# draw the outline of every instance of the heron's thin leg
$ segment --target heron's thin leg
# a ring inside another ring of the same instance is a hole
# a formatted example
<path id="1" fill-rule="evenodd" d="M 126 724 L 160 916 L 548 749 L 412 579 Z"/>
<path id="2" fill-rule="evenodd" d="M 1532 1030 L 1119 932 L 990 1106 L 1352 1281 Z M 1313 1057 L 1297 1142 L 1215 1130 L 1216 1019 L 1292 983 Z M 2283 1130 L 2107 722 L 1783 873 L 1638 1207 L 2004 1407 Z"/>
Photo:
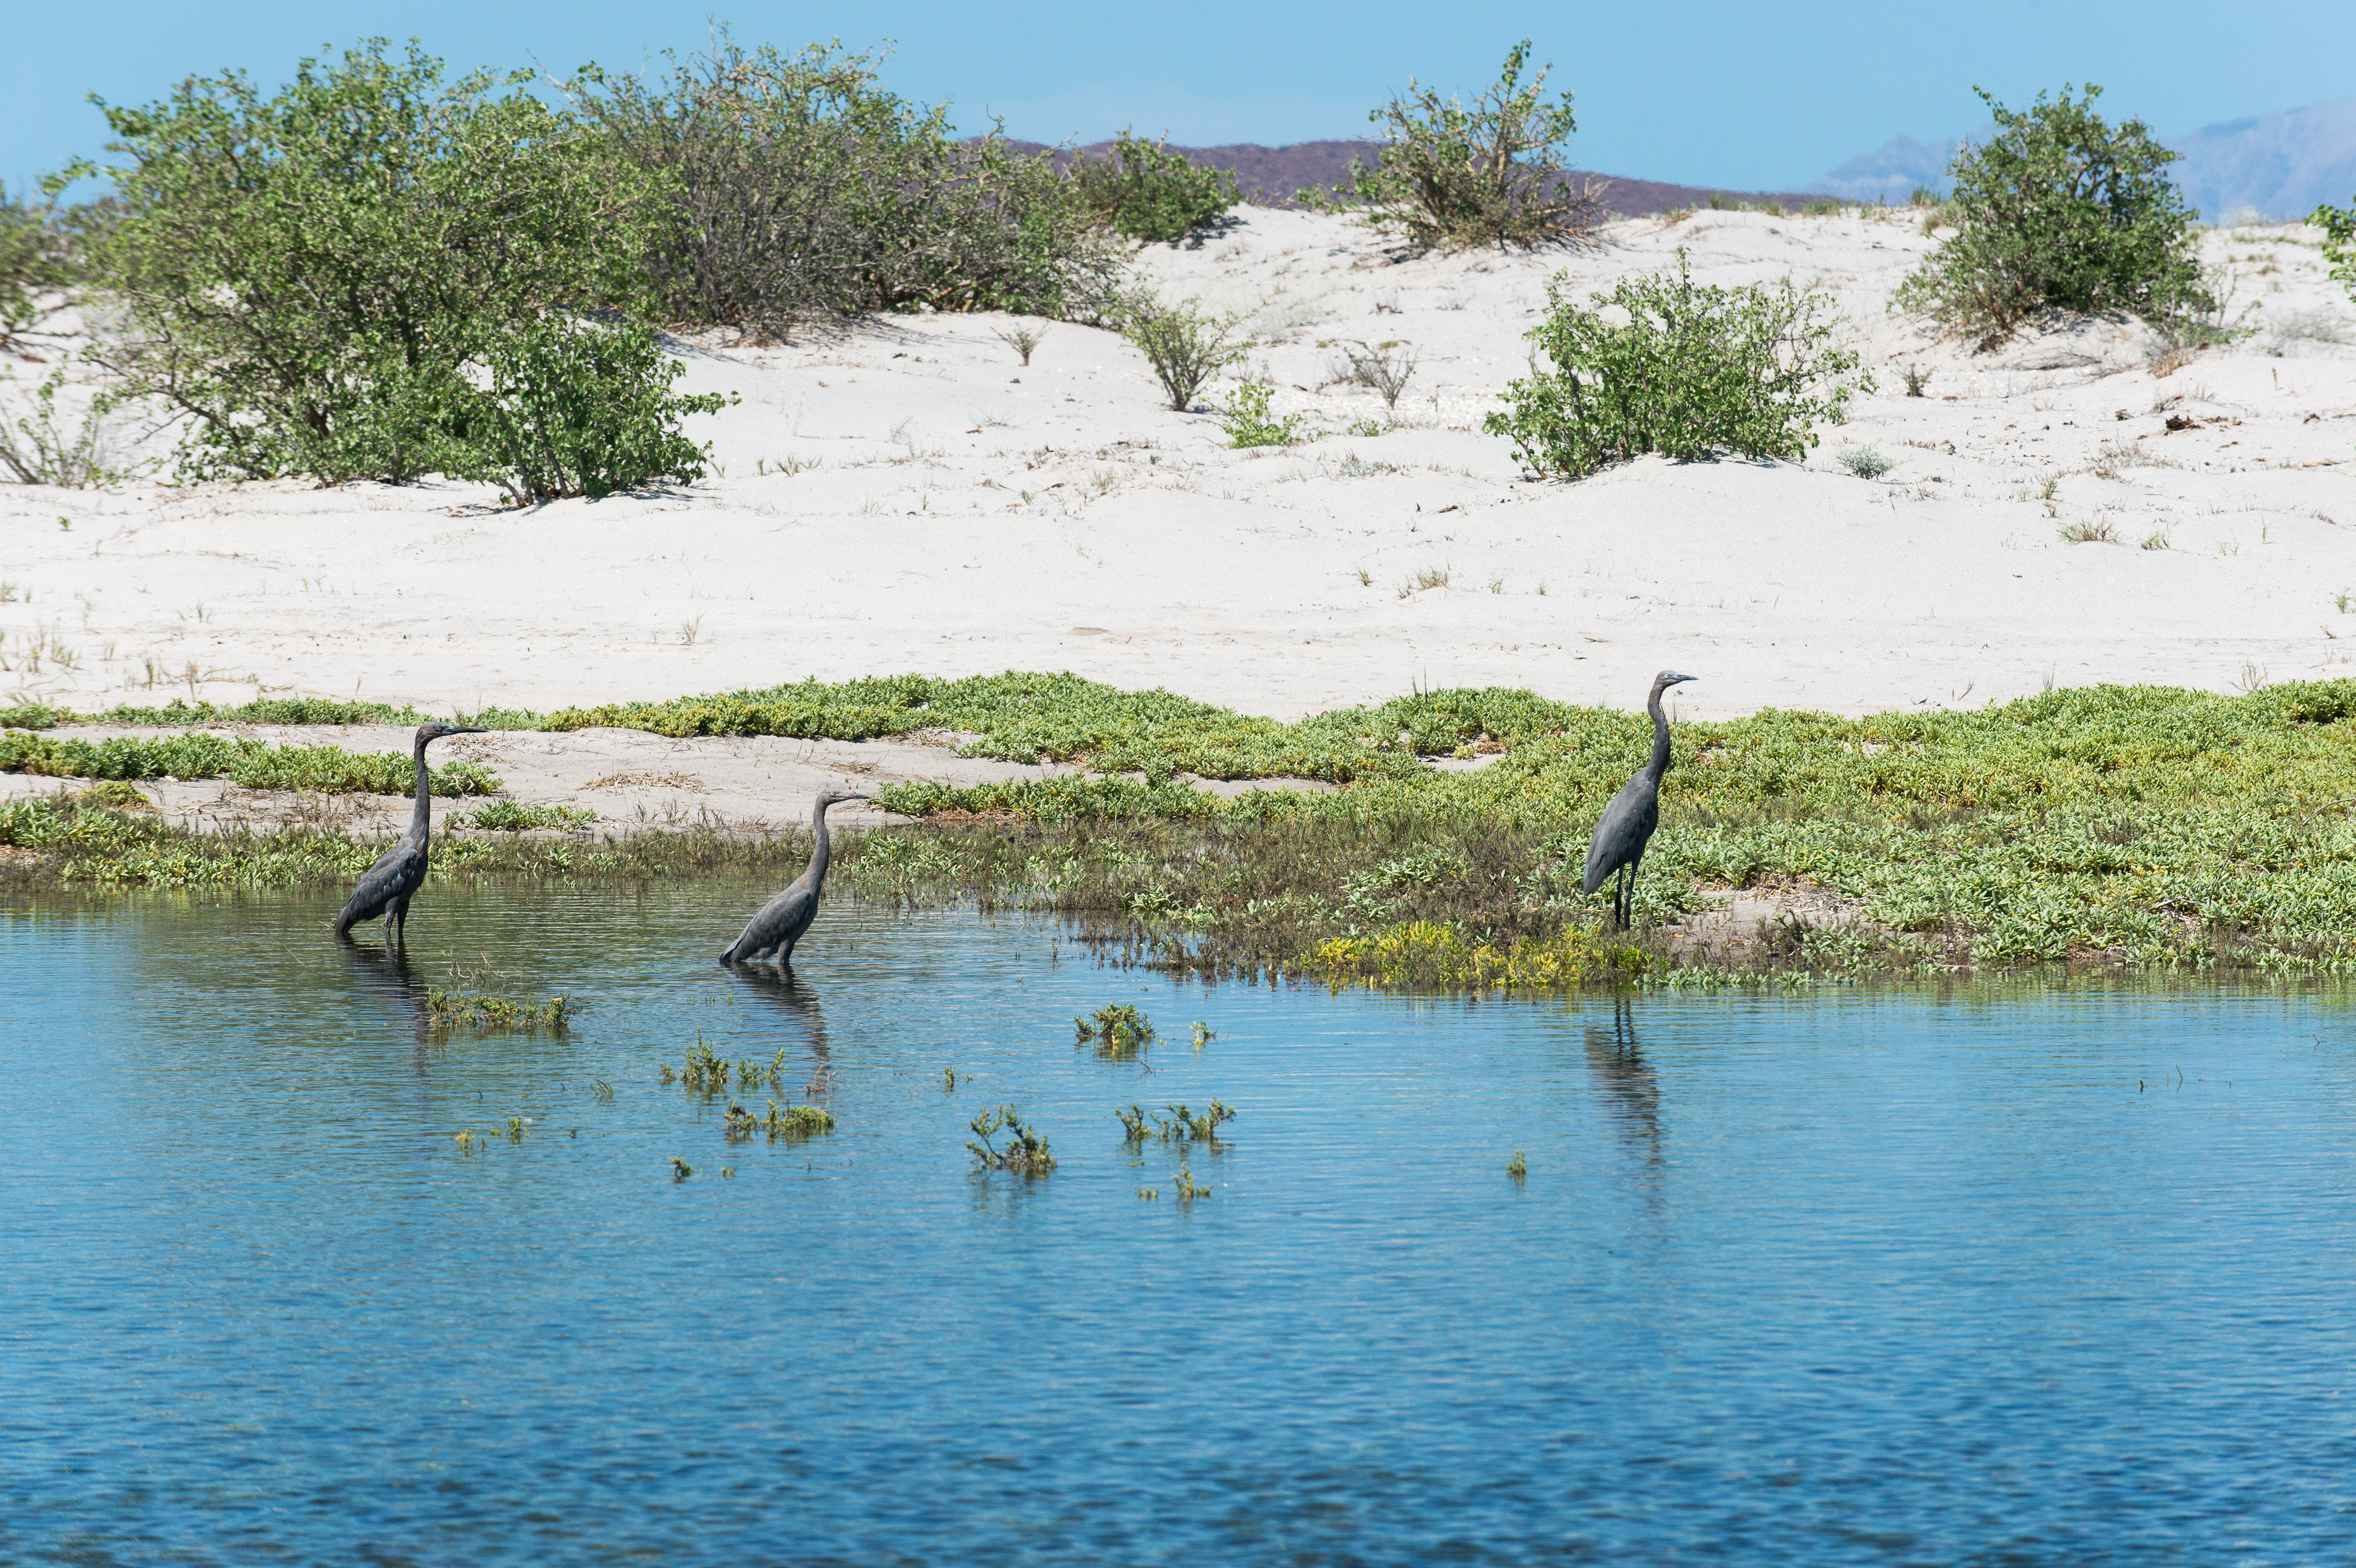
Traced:
<path id="1" fill-rule="evenodd" d="M 1641 865 L 1641 856 L 1631 861 L 1628 868 L 1626 897 L 1627 901 L 1627 912 L 1623 919 L 1623 925 L 1633 927 L 1633 886 Z"/>

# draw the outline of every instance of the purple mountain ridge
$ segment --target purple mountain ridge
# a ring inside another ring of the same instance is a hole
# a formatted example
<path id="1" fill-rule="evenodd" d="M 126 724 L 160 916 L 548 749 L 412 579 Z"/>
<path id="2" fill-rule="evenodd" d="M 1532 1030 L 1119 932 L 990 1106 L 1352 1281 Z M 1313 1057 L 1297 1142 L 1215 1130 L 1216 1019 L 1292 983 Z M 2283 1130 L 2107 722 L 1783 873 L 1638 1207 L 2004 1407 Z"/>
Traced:
<path id="1" fill-rule="evenodd" d="M 1194 147 L 1173 145 L 1169 148 L 1205 166 L 1233 171 L 1247 199 L 1257 205 L 1290 206 L 1297 191 L 1306 188 L 1332 189 L 1345 177 L 1352 159 L 1372 163 L 1376 155 L 1375 144 L 1356 140 L 1331 140 L 1269 146 L 1249 144 Z M 1645 217 L 1682 208 L 1706 205 L 1714 194 L 1749 204 L 1766 202 L 1796 208 L 1815 198 L 1808 192 L 1750 192 L 1679 185 L 1577 171 L 1574 178 L 1592 177 L 1607 183 L 1602 200 L 1612 211 L 1622 217 Z M 1075 151 L 1096 157 L 1114 145 L 1107 140 L 1060 153 L 1067 158 Z M 1029 151 L 1049 151 L 1043 144 L 1010 140 L 1008 145 Z"/>

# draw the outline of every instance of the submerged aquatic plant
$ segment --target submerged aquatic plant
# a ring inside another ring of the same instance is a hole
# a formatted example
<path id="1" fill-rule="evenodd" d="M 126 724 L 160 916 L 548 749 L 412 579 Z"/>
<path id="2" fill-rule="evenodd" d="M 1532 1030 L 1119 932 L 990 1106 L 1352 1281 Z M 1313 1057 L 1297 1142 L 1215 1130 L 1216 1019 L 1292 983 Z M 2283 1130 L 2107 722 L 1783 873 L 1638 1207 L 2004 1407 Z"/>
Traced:
<path id="1" fill-rule="evenodd" d="M 1002 1104 L 978 1114 L 969 1125 L 980 1142 L 968 1141 L 967 1147 L 983 1170 L 1002 1170 L 1032 1178 L 1053 1172 L 1056 1164 L 1046 1139 L 1020 1120 L 1014 1105 Z M 1003 1150 L 997 1147 L 996 1136 L 1002 1133 L 1008 1141 Z"/>
<path id="2" fill-rule="evenodd" d="M 431 987 L 426 995 L 426 1022 L 433 1031 L 464 1029 L 477 1033 L 564 1033 L 573 1009 L 567 997 L 558 996 L 538 1005 L 494 995 L 461 993 Z"/>
<path id="3" fill-rule="evenodd" d="M 1098 1056 L 1110 1060 L 1130 1061 L 1149 1047 L 1157 1037 L 1151 1022 L 1133 1004 L 1108 1004 L 1093 1015 L 1074 1018 L 1076 1045 L 1093 1044 Z"/>
<path id="4" fill-rule="evenodd" d="M 1150 1139 L 1167 1144 L 1200 1143 L 1215 1147 L 1217 1128 L 1237 1116 L 1236 1111 L 1215 1098 L 1205 1111 L 1197 1114 L 1183 1103 L 1165 1105 L 1166 1115 L 1147 1113 L 1135 1104 L 1114 1112 L 1123 1127 L 1125 1139 L 1134 1148 Z"/>

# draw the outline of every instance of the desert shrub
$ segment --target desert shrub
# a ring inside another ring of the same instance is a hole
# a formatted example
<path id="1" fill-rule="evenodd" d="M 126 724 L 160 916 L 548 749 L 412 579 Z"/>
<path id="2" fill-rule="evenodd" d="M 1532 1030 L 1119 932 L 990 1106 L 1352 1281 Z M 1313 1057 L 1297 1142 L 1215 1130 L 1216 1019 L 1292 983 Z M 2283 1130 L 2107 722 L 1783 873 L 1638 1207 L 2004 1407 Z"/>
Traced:
<path id="1" fill-rule="evenodd" d="M 1346 375 L 1342 378 L 1376 392 L 1384 399 L 1387 407 L 1395 410 L 1397 401 L 1419 363 L 1418 352 L 1408 344 L 1395 340 L 1374 345 L 1359 342 L 1345 347 Z"/>
<path id="2" fill-rule="evenodd" d="M 972 141 L 957 137 L 943 105 L 917 106 L 878 86 L 880 58 L 815 44 L 798 54 L 744 48 L 722 33 L 709 52 L 673 61 L 667 76 L 650 80 L 585 67 L 562 88 L 616 158 L 641 170 L 654 197 L 644 262 L 664 318 L 688 325 L 729 326 L 758 339 L 784 339 L 808 323 L 878 309 L 1009 310 L 1052 316 L 1087 315 L 1109 287 L 1120 259 L 1074 185 L 1047 156 L 1014 152 L 996 132 Z"/>
<path id="3" fill-rule="evenodd" d="M 1797 460 L 1817 443 L 1812 425 L 1839 420 L 1848 397 L 1873 386 L 1853 352 L 1834 346 L 1830 299 L 1783 283 L 1729 288 L 1694 284 L 1681 249 L 1676 272 L 1623 279 L 1585 308 L 1566 295 L 1562 273 L 1550 283 L 1548 315 L 1528 333 L 1553 368 L 1511 384 L 1504 396 L 1512 408 L 1487 415 L 1483 430 L 1513 439 L 1521 460 L 1535 469 L 1575 477 L 1651 451 L 1689 461 L 1726 449 L 1750 456 Z M 1602 313 L 1613 307 L 1626 314 L 1626 325 L 1616 325 Z"/>
<path id="4" fill-rule="evenodd" d="M 1215 373 L 1242 357 L 1247 349 L 1236 334 L 1239 319 L 1232 315 L 1210 315 L 1193 300 L 1163 306 L 1148 296 L 1136 296 L 1125 304 L 1119 316 L 1121 333 L 1145 354 L 1173 411 L 1183 412 L 1191 407 L 1202 386 Z"/>
<path id="5" fill-rule="evenodd" d="M 1857 477 L 1867 480 L 1879 479 L 1893 470 L 1898 463 L 1869 446 L 1844 448 L 1835 454 L 1836 460 L 1843 469 Z"/>
<path id="6" fill-rule="evenodd" d="M 2053 308 L 2086 313 L 2126 311 L 2158 325 L 2213 315 L 2220 308 L 2198 261 L 2195 220 L 2165 170 L 2179 155 L 2161 146 L 2139 119 L 2112 128 L 2093 109 L 2102 89 L 2091 85 L 2074 101 L 2066 84 L 2056 101 L 2040 97 L 2026 111 L 2011 112 L 1980 89 L 1997 126 L 1988 142 L 1961 150 L 1951 168 L 1953 193 L 1942 210 L 1957 229 L 1898 290 L 1894 308 L 1925 311 L 1950 327 L 1985 338 L 2001 338 L 2038 309 Z"/>
<path id="7" fill-rule="evenodd" d="M 327 483 L 370 477 L 398 482 L 471 465 L 463 429 L 472 393 L 467 369 L 546 308 L 627 296 L 637 253 L 636 176 L 598 157 L 596 142 L 522 89 L 522 79 L 477 71 L 453 80 L 414 45 L 399 59 L 377 38 L 329 63 L 307 59 L 280 92 L 267 99 L 240 72 L 189 80 L 145 109 L 102 107 L 113 133 L 114 165 L 70 169 L 112 178 L 117 210 L 92 245 L 93 279 L 120 304 L 123 330 L 91 351 L 129 396 L 152 396 L 187 419 L 179 468 L 186 478 L 310 475 Z"/>
<path id="8" fill-rule="evenodd" d="M 520 507 L 535 500 L 584 495 L 594 497 L 662 480 L 690 485 L 701 476 L 709 453 L 680 432 L 678 421 L 686 414 L 714 412 L 736 400 L 732 394 L 679 395 L 668 388 L 685 367 L 662 354 L 649 327 L 631 323 L 602 324 L 552 313 L 487 347 L 485 352 L 492 385 L 470 400 L 462 467 L 466 476 L 495 478 Z"/>
<path id="9" fill-rule="evenodd" d="M 1291 445 L 1304 439 L 1307 415 L 1297 413 L 1277 417 L 1271 408 L 1273 387 L 1268 383 L 1247 381 L 1237 387 L 1218 419 L 1232 449 Z"/>
<path id="10" fill-rule="evenodd" d="M 1526 37 L 1508 51 L 1499 80 L 1467 106 L 1410 80 L 1407 94 L 1369 113 L 1380 129 L 1376 164 L 1368 168 L 1355 161 L 1336 191 L 1341 204 L 1359 207 L 1368 225 L 1401 235 L 1417 247 L 1453 251 L 1486 244 L 1533 246 L 1544 242 L 1587 242 L 1604 215 L 1601 185 L 1590 179 L 1574 185 L 1558 155 L 1576 126 L 1569 91 L 1549 106 L 1543 89 L 1550 67 L 1542 67 L 1526 86 L 1520 80 L 1531 48 Z"/>
<path id="11" fill-rule="evenodd" d="M 1147 242 L 1175 241 L 1212 223 L 1242 200 L 1235 173 L 1201 165 L 1159 143 L 1149 143 L 1123 131 L 1102 158 L 1077 158 L 1070 173 L 1088 210 L 1114 231 Z"/>

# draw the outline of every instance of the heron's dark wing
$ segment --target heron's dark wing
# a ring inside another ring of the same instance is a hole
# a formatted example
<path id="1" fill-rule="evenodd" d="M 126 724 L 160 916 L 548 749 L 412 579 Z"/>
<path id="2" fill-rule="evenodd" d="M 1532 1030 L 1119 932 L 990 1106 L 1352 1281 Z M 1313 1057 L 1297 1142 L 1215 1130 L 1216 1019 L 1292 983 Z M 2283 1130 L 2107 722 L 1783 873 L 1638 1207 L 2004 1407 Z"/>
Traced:
<path id="1" fill-rule="evenodd" d="M 1657 788 L 1640 774 L 1621 790 L 1604 810 L 1592 837 L 1585 868 L 1583 891 L 1590 895 L 1623 866 L 1640 857 L 1658 821 Z"/>
<path id="2" fill-rule="evenodd" d="M 423 848 L 404 838 L 385 852 L 363 875 L 335 924 L 338 934 L 348 931 L 353 924 L 380 917 L 391 904 L 404 892 L 412 892 L 422 882 L 427 860 Z"/>
<path id="3" fill-rule="evenodd" d="M 734 944 L 723 957 L 734 961 L 765 952 L 798 939 L 814 917 L 818 895 L 799 880 L 756 912 Z"/>

